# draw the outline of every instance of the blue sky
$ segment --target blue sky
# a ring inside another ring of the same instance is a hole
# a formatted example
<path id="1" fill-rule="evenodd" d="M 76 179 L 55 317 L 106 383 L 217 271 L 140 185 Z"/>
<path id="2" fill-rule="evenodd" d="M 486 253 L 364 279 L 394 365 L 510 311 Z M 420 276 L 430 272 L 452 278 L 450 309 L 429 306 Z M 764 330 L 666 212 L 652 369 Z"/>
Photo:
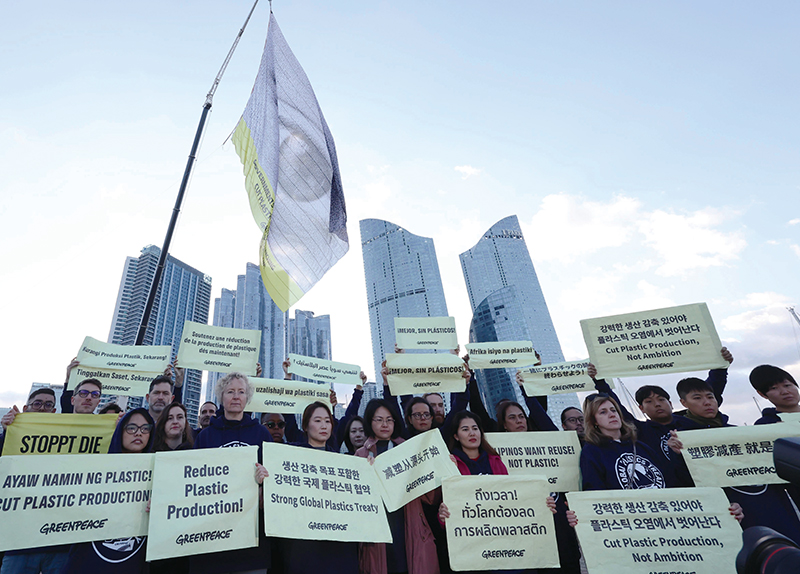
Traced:
<path id="1" fill-rule="evenodd" d="M 785 306 L 799 304 L 800 222 L 800 138 L 798 134 L 798 6 L 784 1 L 762 5 L 724 2 L 644 4 L 616 2 L 340 2 L 275 0 L 273 7 L 286 39 L 311 80 L 337 145 L 349 216 L 350 252 L 297 307 L 332 315 L 334 359 L 371 368 L 371 349 L 357 221 L 368 216 L 386 219 L 435 240 L 448 304 L 464 343 L 471 317 L 458 259 L 496 220 L 517 213 L 567 358 L 586 357 L 578 322 L 582 318 L 706 300 L 722 337 L 736 355 L 724 410 L 741 424 L 757 418 L 746 375 L 754 365 L 770 361 L 800 374 L 800 342 Z M 64 369 L 85 335 L 106 339 L 124 259 L 149 243 L 161 244 L 205 95 L 252 3 L 230 0 L 224 2 L 44 3 L 7 5 L 0 26 L 0 67 L 4 75 L 0 106 L 0 231 L 5 328 L 0 338 L 8 371 L 0 385 L 0 407 L 21 402 L 32 381 L 62 383 Z M 269 5 L 261 1 L 219 88 L 171 253 L 213 277 L 213 295 L 234 286 L 247 261 L 256 261 L 259 233 L 249 214 L 240 163 L 227 138 L 239 119 L 252 87 L 265 38 Z M 651 380 L 674 389 L 675 376 Z M 630 379 L 633 388 L 652 379 Z"/>

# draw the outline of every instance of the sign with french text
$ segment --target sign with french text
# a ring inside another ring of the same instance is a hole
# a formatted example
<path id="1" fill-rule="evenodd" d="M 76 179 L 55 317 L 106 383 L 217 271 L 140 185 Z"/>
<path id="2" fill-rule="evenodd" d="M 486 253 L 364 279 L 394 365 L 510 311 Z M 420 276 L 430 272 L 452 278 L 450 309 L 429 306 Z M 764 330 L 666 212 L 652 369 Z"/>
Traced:
<path id="1" fill-rule="evenodd" d="M 653 375 L 657 374 L 686 372 L 729 367 L 720 354 L 722 346 L 711 316 L 705 303 L 693 304 L 584 320 L 580 322 L 590 359 L 597 369 L 598 378 Z"/>
<path id="2" fill-rule="evenodd" d="M 458 347 L 458 343 L 455 325 L 455 319 L 451 317 L 395 317 L 394 321 L 395 325 L 396 343 L 400 349 L 449 349 L 453 350 Z"/>
<path id="3" fill-rule="evenodd" d="M 676 488 L 574 492 L 567 495 L 569 507 L 578 517 L 577 533 L 589 574 L 649 574 L 653 572 L 693 572 L 697 574 L 735 574 L 735 558 L 742 545 L 740 525 L 727 509 L 730 505 L 721 488 Z"/>
<path id="4" fill-rule="evenodd" d="M 539 360 L 536 356 L 532 343 L 528 341 L 503 341 L 499 342 L 470 343 L 465 345 L 469 355 L 470 368 L 477 369 L 519 368 L 537 364 Z"/>
<path id="5" fill-rule="evenodd" d="M 118 416 L 115 412 L 101 415 L 83 414 L 66 414 L 23 412 L 16 416 L 13 423 L 7 427 L 2 453 L 3 457 L 18 455 L 106 454 L 117 423 Z"/>
<path id="6" fill-rule="evenodd" d="M 285 413 L 302 413 L 307 406 L 315 402 L 323 402 L 330 407 L 330 389 L 328 385 L 311 382 L 288 380 L 269 379 L 249 377 L 255 388 L 255 393 L 247 405 L 248 409 L 256 412 Z"/>
<path id="7" fill-rule="evenodd" d="M 359 375 L 361 370 L 360 366 L 353 364 L 349 364 L 295 354 L 289 354 L 290 367 L 289 371 L 291 374 L 321 382 L 357 385 L 362 383 Z"/>
<path id="8" fill-rule="evenodd" d="M 589 360 L 556 363 L 536 366 L 521 370 L 523 381 L 523 386 L 528 396 L 544 396 L 558 394 L 580 392 L 595 392 L 594 381 L 588 376 L 587 371 Z M 613 387 L 613 381 L 609 380 L 609 385 Z"/>
<path id="9" fill-rule="evenodd" d="M 177 356 L 177 363 L 182 367 L 222 373 L 239 372 L 248 375 L 255 375 L 257 368 L 262 334 L 261 330 L 249 330 L 212 326 L 186 320 Z"/>
<path id="10" fill-rule="evenodd" d="M 563 492 L 580 490 L 580 444 L 576 431 L 538 431 L 536 432 L 509 432 L 487 433 L 486 439 L 498 453 L 512 476 L 529 475 L 533 474 L 541 476 L 547 481 L 551 492 Z"/>
<path id="11" fill-rule="evenodd" d="M 429 353 L 423 354 L 391 353 L 386 355 L 386 365 L 389 372 L 387 379 L 392 394 L 396 396 L 434 392 L 464 392 L 467 382 L 463 376 L 465 365 L 459 357 L 450 353 Z"/>

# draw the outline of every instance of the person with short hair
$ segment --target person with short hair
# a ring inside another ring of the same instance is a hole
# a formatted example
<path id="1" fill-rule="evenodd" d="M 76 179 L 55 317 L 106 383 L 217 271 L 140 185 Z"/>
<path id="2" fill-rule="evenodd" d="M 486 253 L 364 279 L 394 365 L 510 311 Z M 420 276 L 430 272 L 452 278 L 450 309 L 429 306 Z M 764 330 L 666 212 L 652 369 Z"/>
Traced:
<path id="1" fill-rule="evenodd" d="M 786 371 L 776 366 L 764 364 L 756 367 L 750 372 L 749 379 L 751 384 L 761 397 L 769 401 L 774 406 L 762 409 L 762 416 L 753 424 L 767 424 L 781 422 L 780 413 L 795 413 L 800 412 L 800 393 L 795 379 Z"/>
<path id="2" fill-rule="evenodd" d="M 261 424 L 265 426 L 272 436 L 273 442 L 282 443 L 286 443 L 285 434 L 286 421 L 282 413 L 263 413 L 261 416 Z"/>
<path id="3" fill-rule="evenodd" d="M 97 414 L 102 414 L 113 413 L 118 414 L 123 412 L 123 409 L 116 403 L 111 402 L 105 405 Z"/>
<path id="4" fill-rule="evenodd" d="M 584 422 L 584 415 L 580 408 L 571 406 L 562 410 L 560 416 L 562 428 L 564 430 L 575 430 L 582 443 L 585 431 Z"/>
<path id="5" fill-rule="evenodd" d="M 149 412 L 152 418 L 157 422 L 167 405 L 172 403 L 175 399 L 173 392 L 173 384 L 171 378 L 166 375 L 159 375 L 151 381 L 148 392 L 145 397 Z"/>
<path id="6" fill-rule="evenodd" d="M 71 402 L 74 414 L 93 414 L 101 399 L 102 393 L 102 384 L 98 379 L 91 378 L 85 379 L 78 383 L 71 398 Z"/>
<path id="7" fill-rule="evenodd" d="M 217 406 L 214 402 L 208 401 L 201 405 L 199 411 L 198 422 L 199 428 L 196 432 L 208 427 L 212 418 L 216 415 L 217 411 Z"/>

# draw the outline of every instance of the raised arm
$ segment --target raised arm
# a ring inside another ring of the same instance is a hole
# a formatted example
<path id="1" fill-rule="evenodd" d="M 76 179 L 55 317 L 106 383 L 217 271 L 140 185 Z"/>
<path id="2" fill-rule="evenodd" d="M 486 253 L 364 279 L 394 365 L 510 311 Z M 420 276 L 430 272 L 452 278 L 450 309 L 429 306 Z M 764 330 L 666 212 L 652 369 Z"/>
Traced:
<path id="1" fill-rule="evenodd" d="M 555 431 L 559 430 L 550 418 L 546 411 L 542 408 L 542 404 L 537 397 L 528 397 L 524 389 L 522 373 L 518 371 L 515 378 L 521 389 L 522 394 L 525 399 L 526 404 L 529 410 L 529 416 L 537 430 L 542 431 Z"/>
<path id="2" fill-rule="evenodd" d="M 344 430 L 351 419 L 357 415 L 360 408 L 361 401 L 363 396 L 363 384 L 366 384 L 367 380 L 365 373 L 362 370 L 359 375 L 362 382 L 362 385 L 356 385 L 350 401 L 342 419 L 336 421 L 336 430 L 335 434 L 338 442 L 341 445 L 344 441 Z"/>
<path id="3" fill-rule="evenodd" d="M 635 424 L 639 422 L 634 415 L 627 410 L 623 403 L 610 386 L 605 379 L 596 379 L 597 370 L 595 366 L 591 363 L 588 364 L 587 372 L 588 376 L 592 379 L 598 392 L 607 394 L 617 402 L 622 412 L 624 419 Z"/>
<path id="4" fill-rule="evenodd" d="M 714 369 L 710 370 L 706 381 L 711 387 L 720 406 L 723 401 L 723 392 L 727 383 L 728 368 Z M 720 352 L 722 357 L 731 365 L 734 359 L 732 354 L 726 347 L 722 347 Z"/>

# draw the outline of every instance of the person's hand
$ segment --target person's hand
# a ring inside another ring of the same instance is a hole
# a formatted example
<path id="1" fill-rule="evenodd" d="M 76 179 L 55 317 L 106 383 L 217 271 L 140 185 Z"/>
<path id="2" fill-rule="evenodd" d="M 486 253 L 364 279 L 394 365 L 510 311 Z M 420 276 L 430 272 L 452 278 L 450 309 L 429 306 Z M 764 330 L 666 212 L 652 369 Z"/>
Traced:
<path id="1" fill-rule="evenodd" d="M 459 345 L 454 349 L 450 350 L 450 353 L 455 355 L 458 356 L 460 351 L 460 345 Z"/>
<path id="2" fill-rule="evenodd" d="M 150 512 L 151 508 L 151 499 L 148 499 L 145 510 L 148 514 Z"/>
<path id="3" fill-rule="evenodd" d="M 744 517 L 743 510 L 739 503 L 732 503 L 729 507 L 730 514 L 740 523 L 741 523 Z"/>
<path id="4" fill-rule="evenodd" d="M 291 365 L 290 361 L 287 357 L 282 363 L 282 367 L 285 375 L 284 378 L 286 380 L 291 380 L 291 375 L 289 371 Z"/>
<path id="5" fill-rule="evenodd" d="M 361 379 L 361 384 L 355 386 L 356 390 L 363 390 L 363 385 L 367 385 L 367 378 L 366 374 L 362 371 L 360 371 L 359 375 L 360 381 Z"/>
<path id="6" fill-rule="evenodd" d="M 370 451 L 369 450 L 367 459 L 369 463 L 371 466 L 374 465 L 375 455 Z"/>
<path id="7" fill-rule="evenodd" d="M 542 360 L 540 354 L 536 351 L 534 350 L 535 355 L 537 359 L 537 363 L 534 364 L 534 366 L 538 366 L 542 364 Z"/>
<path id="8" fill-rule="evenodd" d="M 404 349 L 399 348 L 397 344 L 398 343 L 395 343 L 394 348 L 395 353 L 400 354 L 404 353 Z"/>
<path id="9" fill-rule="evenodd" d="M 517 383 L 520 387 L 523 387 L 524 379 L 521 371 L 518 370 L 515 375 L 515 379 Z"/>
<path id="10" fill-rule="evenodd" d="M 546 497 L 546 503 L 549 510 L 554 514 L 558 513 L 557 512 L 555 499 L 551 496 Z"/>
<path id="11" fill-rule="evenodd" d="M 262 465 L 258 463 L 255 463 L 255 479 L 258 485 L 262 485 L 265 478 L 269 476 L 267 469 Z"/>
<path id="12" fill-rule="evenodd" d="M 452 462 L 457 465 L 457 459 L 455 455 L 454 454 L 450 454 L 449 457 Z"/>
<path id="13" fill-rule="evenodd" d="M 472 374 L 466 363 L 464 364 L 463 365 L 462 376 L 466 381 L 468 384 L 470 380 L 472 375 Z"/>
<path id="14" fill-rule="evenodd" d="M 66 385 L 69 381 L 70 376 L 72 369 L 79 365 L 80 363 L 76 356 L 70 362 L 68 365 L 66 370 L 65 389 L 66 391 Z"/>
<path id="15" fill-rule="evenodd" d="M 330 391 L 330 398 L 331 410 L 333 411 L 334 407 L 338 404 L 337 397 L 335 392 L 332 388 Z"/>
<path id="16" fill-rule="evenodd" d="M 590 362 L 588 364 L 587 371 L 587 375 L 594 380 L 597 375 L 597 370 L 595 366 L 595 365 Z"/>
<path id="17" fill-rule="evenodd" d="M 684 447 L 682 442 L 678 438 L 676 430 L 670 430 L 670 437 L 667 442 L 668 447 L 674 452 L 679 454 Z"/>
<path id="18" fill-rule="evenodd" d="M 468 352 L 462 357 L 462 359 L 467 365 L 468 367 L 470 357 Z"/>
<path id="19" fill-rule="evenodd" d="M 383 383 L 385 387 L 386 386 L 388 385 L 388 376 L 389 372 L 388 368 L 386 364 L 386 360 L 384 360 L 381 364 L 381 375 L 383 379 Z"/>
<path id="20" fill-rule="evenodd" d="M 257 362 L 256 369 L 256 377 L 258 377 L 260 378 L 263 372 L 263 370 L 261 364 Z"/>
<path id="21" fill-rule="evenodd" d="M 730 365 L 734 360 L 732 353 L 726 348 L 728 347 L 722 347 L 721 350 L 721 355 L 725 361 L 727 361 Z"/>
<path id="22" fill-rule="evenodd" d="M 119 412 L 117 417 L 116 424 L 118 424 L 125 415 L 126 414 L 125 411 L 120 411 L 122 412 Z"/>
<path id="23" fill-rule="evenodd" d="M 447 518 L 451 517 L 450 516 L 450 513 L 448 508 L 443 501 L 440 505 L 439 510 L 439 519 L 441 522 L 445 522 Z"/>
<path id="24" fill-rule="evenodd" d="M 578 523 L 578 519 L 577 516 L 573 510 L 567 510 L 566 513 L 567 520 L 569 525 L 574 528 Z"/>
<path id="25" fill-rule="evenodd" d="M 166 372 L 164 373 L 172 379 L 174 369 L 175 377 L 174 387 L 179 389 L 183 385 L 185 378 L 185 368 L 177 366 L 177 356 L 172 362 L 172 364 L 168 366 Z"/>
<path id="26" fill-rule="evenodd" d="M 0 423 L 4 431 L 6 430 L 9 425 L 13 424 L 15 418 L 20 412 L 17 406 L 15 405 L 0 419 Z"/>

